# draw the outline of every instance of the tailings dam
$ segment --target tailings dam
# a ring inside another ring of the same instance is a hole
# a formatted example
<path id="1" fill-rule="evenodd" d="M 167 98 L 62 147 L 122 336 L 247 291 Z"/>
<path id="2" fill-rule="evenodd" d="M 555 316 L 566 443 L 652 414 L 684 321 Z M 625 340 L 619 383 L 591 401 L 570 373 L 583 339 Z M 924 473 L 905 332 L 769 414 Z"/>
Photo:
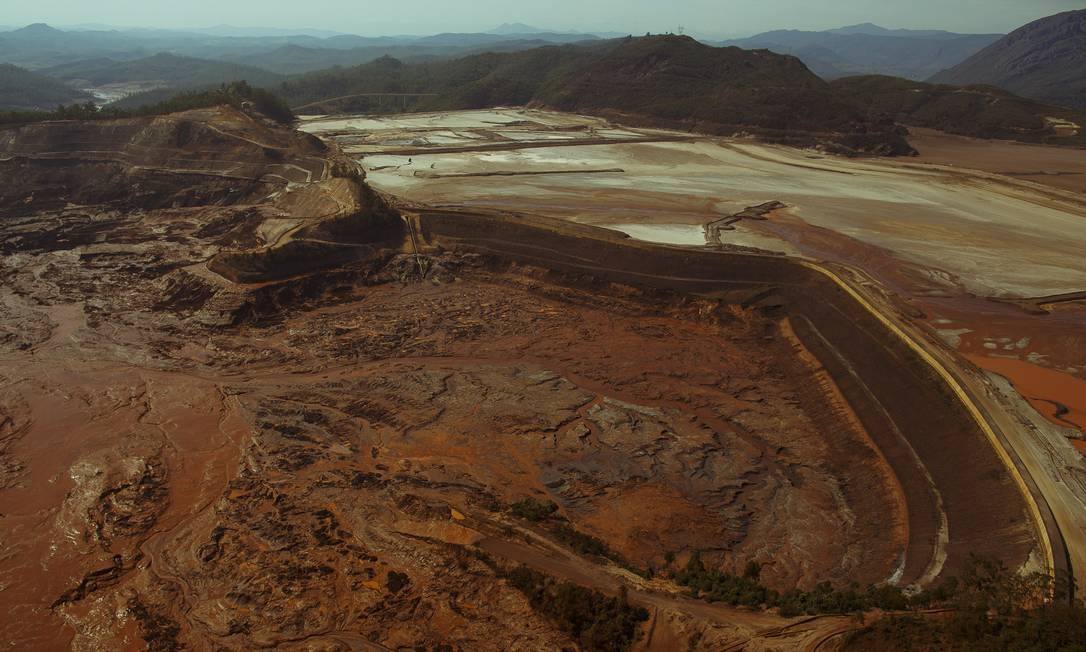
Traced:
<path id="1" fill-rule="evenodd" d="M 931 367 L 840 287 L 809 267 L 782 257 L 722 253 L 655 246 L 626 239 L 605 230 L 537 218 L 445 211 L 422 211 L 417 218 L 423 242 L 466 249 L 573 274 L 694 295 L 722 298 L 788 321 L 797 336 L 825 368 L 892 469 L 907 503 L 907 544 L 901 557 L 900 583 L 929 585 L 937 577 L 959 573 L 971 553 L 998 557 L 1014 567 L 1024 564 L 1038 543 L 1026 499 L 974 419 Z M 1060 547 L 1058 564 L 1066 571 L 1066 552 Z"/>

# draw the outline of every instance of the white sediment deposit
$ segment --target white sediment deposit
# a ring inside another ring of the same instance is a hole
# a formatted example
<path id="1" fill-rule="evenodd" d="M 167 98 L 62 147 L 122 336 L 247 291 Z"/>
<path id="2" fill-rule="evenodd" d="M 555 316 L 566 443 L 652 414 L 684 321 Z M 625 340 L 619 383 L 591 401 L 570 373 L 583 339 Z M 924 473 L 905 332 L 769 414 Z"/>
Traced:
<path id="1" fill-rule="evenodd" d="M 351 128 L 364 133 L 364 143 L 353 141 L 350 150 L 362 156 L 373 186 L 419 201 L 532 211 L 615 228 L 639 238 L 675 244 L 701 244 L 700 225 L 753 204 L 775 199 L 787 203 L 793 218 L 886 250 L 903 260 L 933 271 L 935 277 L 955 279 L 972 293 L 991 296 L 1033 296 L 1075 291 L 1086 287 L 1086 256 L 1080 255 L 1086 239 L 1086 208 L 1021 183 L 1001 183 L 1000 177 L 908 165 L 908 161 L 836 158 L 811 152 L 742 141 L 706 138 L 689 142 L 622 142 L 666 134 L 660 131 L 615 128 L 599 118 L 509 109 L 371 118 L 343 118 L 308 121 L 302 128 L 320 135 Z M 532 148 L 405 155 L 380 154 L 410 142 L 424 146 L 530 144 Z M 798 237 L 791 243 L 742 225 L 727 242 L 795 253 Z M 434 179 L 415 171 L 449 174 L 546 171 L 620 169 L 620 174 L 557 174 Z M 605 139 L 612 143 L 573 145 L 578 140 Z"/>

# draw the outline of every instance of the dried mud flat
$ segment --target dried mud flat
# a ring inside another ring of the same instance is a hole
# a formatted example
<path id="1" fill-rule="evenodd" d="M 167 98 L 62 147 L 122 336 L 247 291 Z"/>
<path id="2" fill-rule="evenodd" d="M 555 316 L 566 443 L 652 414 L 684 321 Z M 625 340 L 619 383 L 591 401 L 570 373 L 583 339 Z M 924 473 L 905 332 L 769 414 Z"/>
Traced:
<path id="1" fill-rule="evenodd" d="M 388 204 L 369 190 L 348 155 L 315 140 L 226 109 L 128 121 L 48 124 L 0 132 L 12 157 L 0 163 L 16 191 L 0 197 L 0 614 L 0 641 L 17 648 L 432 649 L 558 649 L 574 643 L 502 577 L 517 563 L 630 600 L 652 610 L 643 645 L 663 649 L 697 639 L 703 650 L 748 645 L 770 650 L 814 646 L 850 625 L 847 618 L 789 619 L 690 600 L 667 579 L 648 580 L 628 570 L 680 565 L 695 551 L 728 570 L 761 561 L 765 581 L 774 588 L 888 581 L 922 586 L 959 570 L 970 552 L 993 554 L 1015 567 L 1037 566 L 1038 543 L 1025 500 L 971 418 L 919 359 L 838 287 L 809 269 L 779 258 L 640 246 L 607 231 L 524 216 Z M 570 527 L 607 543 L 611 560 L 576 551 L 547 529 L 513 517 L 508 505 L 525 497 L 554 502 Z"/>

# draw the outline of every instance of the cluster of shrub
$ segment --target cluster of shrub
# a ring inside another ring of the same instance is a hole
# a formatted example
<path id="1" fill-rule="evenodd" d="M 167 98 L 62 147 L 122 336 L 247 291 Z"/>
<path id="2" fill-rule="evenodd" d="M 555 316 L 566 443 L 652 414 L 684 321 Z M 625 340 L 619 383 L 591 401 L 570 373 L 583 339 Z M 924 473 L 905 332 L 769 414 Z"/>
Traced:
<path id="1" fill-rule="evenodd" d="M 539 500 L 532 497 L 526 497 L 511 504 L 509 509 L 511 514 L 517 518 L 533 522 L 540 522 L 546 520 L 556 513 L 558 509 L 558 505 L 553 502 Z"/>
<path id="2" fill-rule="evenodd" d="M 619 652 L 629 649 L 641 636 L 641 623 L 649 619 L 649 613 L 643 608 L 630 605 L 624 593 L 618 597 L 609 597 L 599 592 L 566 582 L 560 582 L 546 575 L 522 566 L 505 573 L 505 577 L 511 584 L 525 595 L 534 609 L 555 623 L 579 643 L 581 649 L 588 651 Z"/>
<path id="3" fill-rule="evenodd" d="M 863 589 L 855 585 L 843 590 L 834 589 L 828 582 L 821 583 L 810 591 L 794 589 L 782 593 L 768 588 L 760 582 L 761 566 L 754 562 L 748 563 L 742 574 L 738 575 L 707 567 L 696 552 L 684 567 L 673 575 L 676 583 L 689 588 L 692 596 L 712 602 L 724 602 L 733 606 L 740 605 L 758 608 L 778 608 L 783 617 L 793 617 L 803 614 L 850 613 L 861 612 L 876 608 L 886 610 L 903 610 L 915 605 L 914 599 L 908 598 L 900 588 L 886 585 Z M 922 601 L 927 604 L 945 595 L 948 587 L 944 586 L 923 596 Z"/>
<path id="4" fill-rule="evenodd" d="M 23 124 L 51 120 L 97 120 L 159 115 L 194 109 L 228 105 L 239 109 L 250 108 L 281 124 L 290 124 L 295 118 L 294 113 L 280 97 L 266 90 L 253 87 L 243 80 L 222 85 L 215 89 L 183 93 L 163 102 L 135 109 L 123 109 L 111 107 L 99 107 L 92 102 L 60 106 L 53 112 L 20 111 L 0 112 L 0 125 Z"/>
<path id="5" fill-rule="evenodd" d="M 675 582 L 690 588 L 693 597 L 756 608 L 778 608 L 781 616 L 792 617 L 804 614 L 859 614 L 876 609 L 897 613 L 853 634 L 845 647 L 849 649 L 894 650 L 930 649 L 949 650 L 1086 650 L 1086 607 L 1080 602 L 1069 602 L 1067 583 L 1058 583 L 1044 574 L 1018 574 L 1000 562 L 974 556 L 960 577 L 950 577 L 936 588 L 909 595 L 897 587 L 885 585 L 839 590 L 824 582 L 808 592 L 795 589 L 783 593 L 766 588 L 759 580 L 761 569 L 757 563 L 749 563 L 741 576 L 706 567 L 699 555 L 693 555 L 685 567 L 674 574 Z M 946 610 L 937 614 L 919 612 L 938 607 Z"/>
<path id="6" fill-rule="evenodd" d="M 1086 604 L 1068 599 L 1072 585 L 1064 578 L 1052 578 L 1043 574 L 1021 575 L 1009 569 L 1001 562 L 974 557 L 960 577 L 952 582 L 946 598 L 932 602 L 948 608 L 946 612 L 937 616 L 906 613 L 880 619 L 849 637 L 845 648 L 861 650 L 962 650 L 1018 652 L 1024 650 L 1078 652 L 1086 651 Z M 912 599 L 922 604 L 926 598 L 921 594 Z"/>
<path id="7" fill-rule="evenodd" d="M 583 555 L 606 558 L 631 571 L 643 576 L 648 574 L 644 571 L 634 567 L 617 552 L 611 549 L 603 540 L 575 529 L 566 521 L 557 515 L 558 505 L 549 501 L 541 501 L 529 496 L 510 505 L 510 513 L 515 517 L 535 523 L 542 523 L 557 541 L 567 546 L 576 552 Z"/>

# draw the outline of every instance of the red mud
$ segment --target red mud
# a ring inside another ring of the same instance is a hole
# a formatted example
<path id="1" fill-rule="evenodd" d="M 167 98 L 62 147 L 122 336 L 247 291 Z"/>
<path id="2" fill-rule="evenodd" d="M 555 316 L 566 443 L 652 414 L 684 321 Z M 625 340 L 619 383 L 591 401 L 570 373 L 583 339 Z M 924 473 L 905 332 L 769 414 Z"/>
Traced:
<path id="1" fill-rule="evenodd" d="M 1086 433 L 1086 381 L 1082 380 L 1061 372 L 1049 369 L 1024 361 L 1016 359 L 975 355 L 966 355 L 968 359 L 979 367 L 1006 377 L 1036 410 L 1059 425 L 1074 427 Z"/>

